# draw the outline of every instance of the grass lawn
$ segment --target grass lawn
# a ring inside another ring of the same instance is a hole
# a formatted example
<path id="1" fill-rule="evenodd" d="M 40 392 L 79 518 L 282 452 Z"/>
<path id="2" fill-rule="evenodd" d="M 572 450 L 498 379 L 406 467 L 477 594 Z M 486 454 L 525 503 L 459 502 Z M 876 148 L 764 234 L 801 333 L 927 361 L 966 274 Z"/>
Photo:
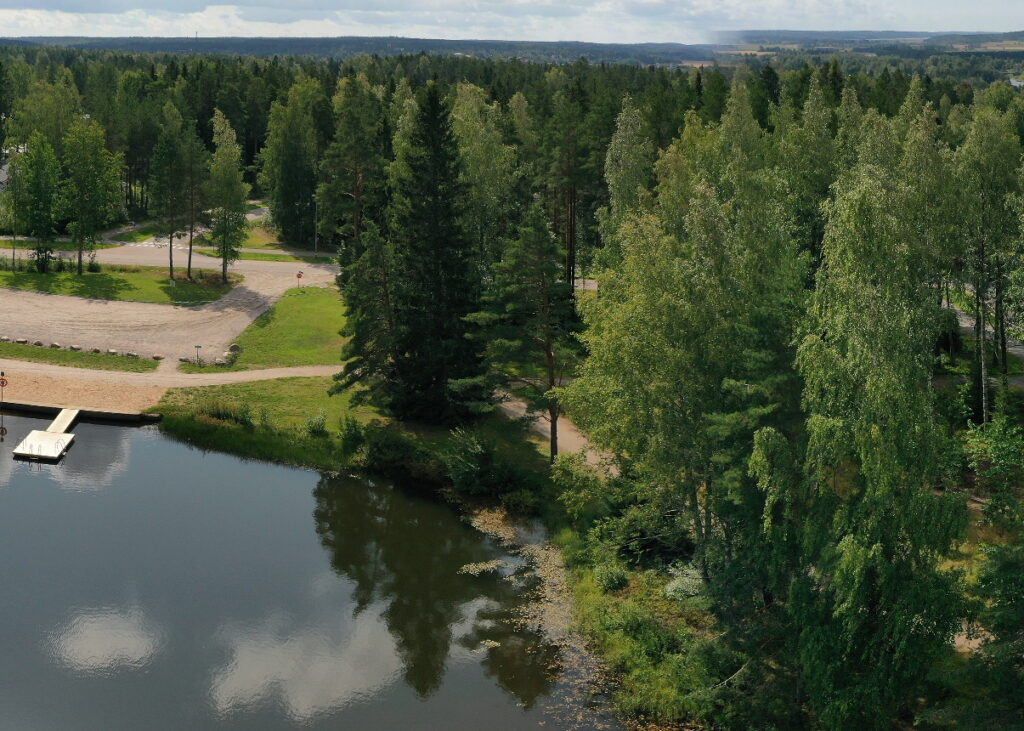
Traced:
<path id="1" fill-rule="evenodd" d="M 114 370 L 136 372 L 146 372 L 155 370 L 159 364 L 154 360 L 111 355 L 103 353 L 79 352 L 37 347 L 37 346 L 0 342 L 0 358 L 4 358 L 81 368 L 103 370 Z"/>
<path id="2" fill-rule="evenodd" d="M 219 272 L 207 270 L 193 270 L 194 280 L 177 279 L 170 281 L 164 268 L 151 267 L 105 266 L 101 272 L 83 274 L 65 273 L 0 272 L 0 288 L 40 292 L 96 299 L 131 301 L 192 306 L 218 300 L 242 279 L 239 275 L 232 275 L 232 285 L 221 285 Z"/>
<path id="3" fill-rule="evenodd" d="M 246 405 L 251 409 L 257 424 L 304 438 L 307 420 L 323 412 L 329 433 L 337 435 L 344 420 L 351 417 L 364 424 L 374 421 L 392 423 L 391 419 L 370 404 L 352 405 L 353 389 L 330 397 L 327 392 L 335 382 L 331 377 L 313 378 L 286 378 L 249 383 L 169 389 L 153 411 L 167 416 L 194 415 L 202 412 L 203 403 L 217 402 L 236 407 Z M 496 444 L 499 453 L 520 466 L 546 473 L 548 468 L 547 443 L 540 435 L 521 424 L 495 414 L 484 418 L 472 424 L 473 431 Z M 444 450 L 452 437 L 450 430 L 443 427 L 401 423 L 400 430 L 436 454 Z"/>
<path id="4" fill-rule="evenodd" d="M 136 243 L 148 240 L 158 236 L 165 239 L 167 235 L 162 225 L 154 222 L 143 225 L 138 228 L 120 233 L 113 237 L 112 240 L 122 242 L 129 242 Z"/>
<path id="5" fill-rule="evenodd" d="M 318 256 L 309 256 L 299 257 L 284 253 L 258 252 L 242 252 L 239 257 L 240 260 L 263 261 L 320 264 L 329 264 L 334 263 L 334 259 L 330 257 Z M 193 250 L 201 255 L 213 258 L 218 258 L 213 249 L 203 248 L 197 248 Z"/>
<path id="6" fill-rule="evenodd" d="M 250 405 L 259 420 L 261 412 L 265 414 L 274 428 L 288 430 L 303 430 L 308 418 L 324 411 L 329 431 L 336 431 L 344 417 L 353 416 L 365 423 L 380 416 L 371 407 L 352 407 L 351 392 L 328 396 L 328 390 L 334 381 L 330 377 L 290 378 L 227 385 L 169 389 L 156 410 L 190 410 L 203 403 L 211 400 Z"/>
<path id="7" fill-rule="evenodd" d="M 243 349 L 234 365 L 229 368 L 183 364 L 179 367 L 186 372 L 221 372 L 225 370 L 243 370 L 278 367 L 337 364 L 341 369 L 340 350 L 346 341 L 338 332 L 345 325 L 345 309 L 340 295 L 335 288 L 304 287 L 290 289 L 273 307 L 258 318 L 235 340 Z"/>

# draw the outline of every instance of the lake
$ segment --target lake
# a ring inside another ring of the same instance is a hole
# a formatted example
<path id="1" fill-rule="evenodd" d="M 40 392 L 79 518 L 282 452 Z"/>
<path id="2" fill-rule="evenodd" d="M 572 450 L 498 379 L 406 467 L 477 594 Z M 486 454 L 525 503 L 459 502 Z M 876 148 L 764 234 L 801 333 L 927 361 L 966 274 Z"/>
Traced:
<path id="1" fill-rule="evenodd" d="M 62 464 L 16 462 L 9 452 L 30 429 L 45 428 L 47 420 L 4 415 L 7 435 L 0 447 L 0 729 L 250 729 L 315 728 L 380 729 L 509 729 L 568 726 L 558 718 L 562 687 L 559 650 L 515 620 L 534 579 L 523 561 L 463 522 L 449 506 L 428 494 L 380 481 L 338 477 L 199 451 L 162 436 L 155 427 L 134 428 L 84 423 L 75 426 L 76 441 Z"/>

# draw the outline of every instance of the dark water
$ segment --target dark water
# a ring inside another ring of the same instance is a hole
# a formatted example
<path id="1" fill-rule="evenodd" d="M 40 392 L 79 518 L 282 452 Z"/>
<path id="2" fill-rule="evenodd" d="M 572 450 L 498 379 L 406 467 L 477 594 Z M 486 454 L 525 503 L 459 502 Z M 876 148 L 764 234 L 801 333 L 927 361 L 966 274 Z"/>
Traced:
<path id="1" fill-rule="evenodd" d="M 156 430 L 77 424 L 76 443 L 60 466 L 15 462 L 9 451 L 31 428 L 45 428 L 45 421 L 8 416 L 3 419 L 9 434 L 0 446 L 0 729 L 202 729 L 206 728 L 509 729 L 562 726 L 550 710 L 557 705 L 558 652 L 541 638 L 509 621 L 522 600 L 528 575 L 516 558 L 460 521 L 448 506 L 383 483 L 326 478 L 311 472 L 202 453 L 162 437 Z M 501 570 L 472 575 L 461 567 L 494 559 L 509 562 Z"/>

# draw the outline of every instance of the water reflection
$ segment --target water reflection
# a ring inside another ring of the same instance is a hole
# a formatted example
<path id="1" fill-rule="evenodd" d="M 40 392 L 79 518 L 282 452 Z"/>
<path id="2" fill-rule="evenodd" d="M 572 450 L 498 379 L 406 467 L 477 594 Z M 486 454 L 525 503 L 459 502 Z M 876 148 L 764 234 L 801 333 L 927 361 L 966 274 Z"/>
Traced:
<path id="1" fill-rule="evenodd" d="M 372 490 L 345 480 L 321 479 L 314 493 L 316 530 L 335 570 L 355 583 L 352 595 L 354 617 L 372 607 L 383 607 L 382 617 L 400 656 L 405 681 L 421 698 L 429 696 L 442 685 L 456 630 L 460 632 L 457 647 L 485 654 L 484 668 L 525 707 L 532 707 L 538 698 L 549 693 L 557 670 L 557 650 L 537 635 L 516 626 L 515 617 L 524 593 L 520 572 L 505 570 L 478 573 L 459 571 L 465 566 L 503 557 L 501 550 L 473 530 L 453 530 L 448 508 L 413 499 L 391 485 L 374 485 Z"/>
<path id="2" fill-rule="evenodd" d="M 221 638 L 230 649 L 230 662 L 214 676 L 211 692 L 212 702 L 221 716 L 276 700 L 292 720 L 304 722 L 319 714 L 339 710 L 349 703 L 367 699 L 392 682 L 400 667 L 388 634 L 380 624 L 367 614 L 348 624 L 341 622 L 342 629 L 309 625 L 284 616 L 274 616 L 255 626 L 232 626 L 224 629 Z"/>
<path id="3" fill-rule="evenodd" d="M 66 458 L 56 463 L 17 461 L 8 458 L 0 459 L 0 486 L 9 483 L 13 470 L 18 469 L 46 474 L 64 490 L 79 492 L 98 491 L 110 486 L 128 469 L 132 430 L 94 423 L 78 422 L 72 428 L 75 438 Z M 8 433 L 0 439 L 4 447 L 1 451 L 13 448 L 34 429 L 45 429 L 51 420 L 43 418 L 6 416 L 0 411 L 0 420 Z M 146 430 L 138 430 L 134 436 L 142 434 Z"/>
<path id="4" fill-rule="evenodd" d="M 61 628 L 51 635 L 49 652 L 56 661 L 69 669 L 83 673 L 109 674 L 117 671 L 144 667 L 156 655 L 161 645 L 161 632 L 152 622 L 148 621 L 139 607 L 80 610 Z"/>

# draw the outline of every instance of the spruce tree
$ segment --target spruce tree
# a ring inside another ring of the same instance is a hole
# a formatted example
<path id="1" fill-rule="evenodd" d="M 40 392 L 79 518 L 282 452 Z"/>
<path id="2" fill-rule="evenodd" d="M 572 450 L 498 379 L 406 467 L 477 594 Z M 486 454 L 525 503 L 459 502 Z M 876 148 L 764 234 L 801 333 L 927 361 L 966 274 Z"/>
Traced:
<path id="1" fill-rule="evenodd" d="M 421 95 L 406 148 L 399 151 L 403 164 L 394 179 L 388 217 L 395 264 L 392 305 L 394 314 L 393 357 L 385 385 L 388 401 L 398 415 L 431 421 L 447 421 L 465 414 L 488 396 L 481 387 L 471 387 L 467 380 L 481 375 L 482 367 L 477 345 L 467 337 L 466 316 L 477 309 L 478 284 L 472 246 L 463 228 L 465 195 L 458 150 L 447 107 L 436 83 L 430 83 Z M 463 386 L 457 394 L 451 387 L 453 381 Z"/>

